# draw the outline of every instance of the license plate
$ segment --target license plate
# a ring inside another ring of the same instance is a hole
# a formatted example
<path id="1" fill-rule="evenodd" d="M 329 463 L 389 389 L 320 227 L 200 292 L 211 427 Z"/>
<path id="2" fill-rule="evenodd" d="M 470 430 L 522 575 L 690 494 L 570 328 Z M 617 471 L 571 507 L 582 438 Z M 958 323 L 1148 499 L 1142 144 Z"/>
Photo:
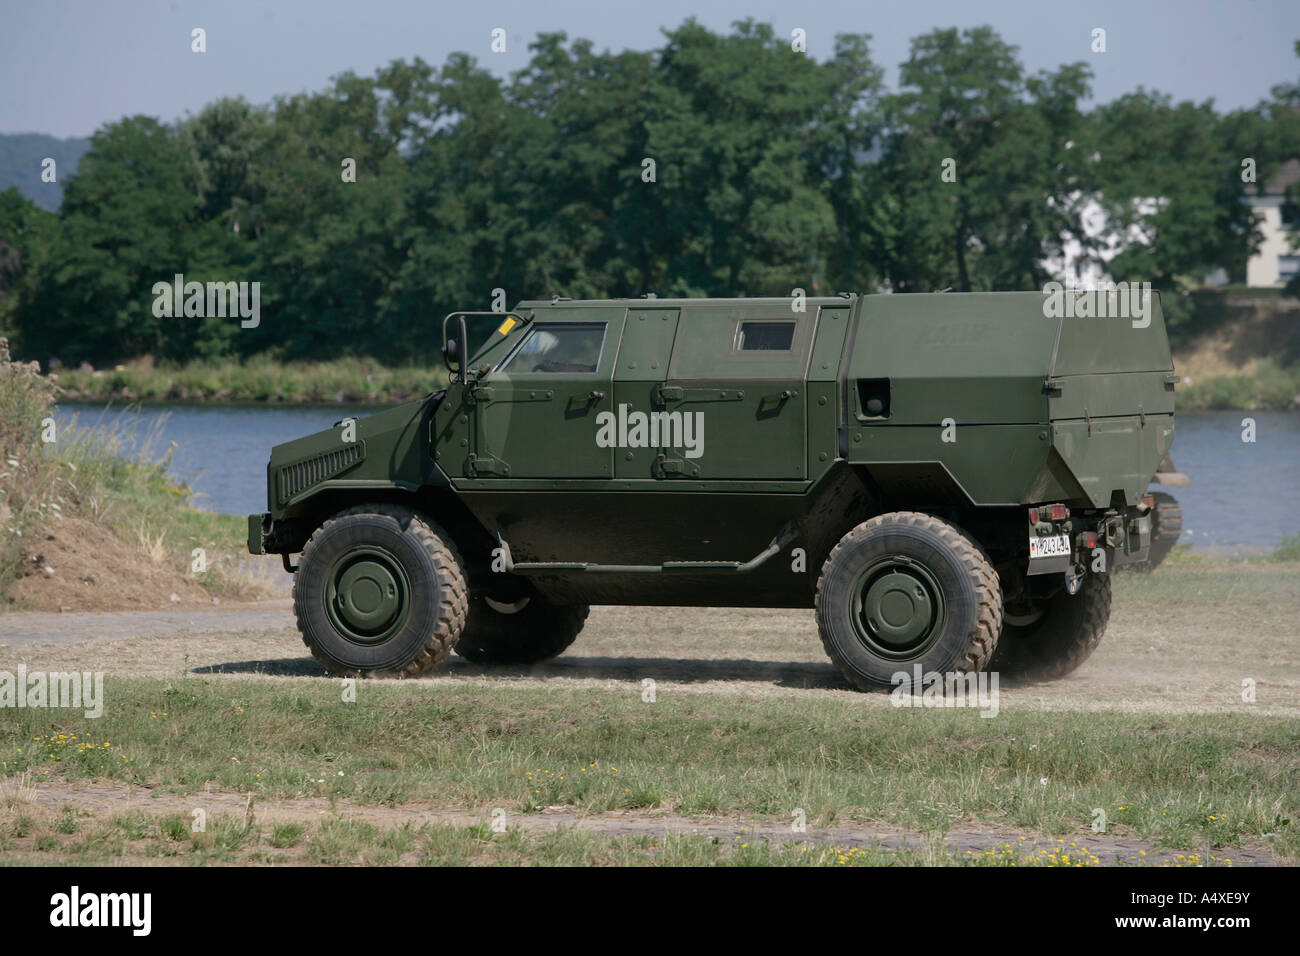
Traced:
<path id="1" fill-rule="evenodd" d="M 1030 559 L 1069 556 L 1071 552 L 1068 535 L 1064 534 L 1039 537 L 1035 536 L 1029 538 Z"/>

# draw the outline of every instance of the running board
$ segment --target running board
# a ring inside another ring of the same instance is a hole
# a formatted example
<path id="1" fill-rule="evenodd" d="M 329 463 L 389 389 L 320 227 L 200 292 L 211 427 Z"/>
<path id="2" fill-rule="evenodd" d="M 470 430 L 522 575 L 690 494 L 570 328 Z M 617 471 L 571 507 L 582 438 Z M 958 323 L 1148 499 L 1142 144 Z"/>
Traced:
<path id="1" fill-rule="evenodd" d="M 506 573 L 527 574 L 580 573 L 639 574 L 676 574 L 685 573 L 708 574 L 743 574 L 754 570 L 778 553 L 797 536 L 794 524 L 787 524 L 762 552 L 746 562 L 724 561 L 666 561 L 659 565 L 615 565 L 584 562 L 514 562 L 504 529 L 499 526 L 496 532 Z"/>

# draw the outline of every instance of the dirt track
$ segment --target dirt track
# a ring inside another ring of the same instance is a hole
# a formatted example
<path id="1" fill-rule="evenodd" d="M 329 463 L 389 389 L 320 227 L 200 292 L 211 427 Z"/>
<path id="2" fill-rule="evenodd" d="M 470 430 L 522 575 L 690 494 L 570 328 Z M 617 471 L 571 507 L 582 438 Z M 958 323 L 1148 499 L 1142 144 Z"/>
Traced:
<path id="1" fill-rule="evenodd" d="M 1205 855 L 1157 848 L 1147 842 L 1123 836 L 1082 833 L 1060 840 L 1010 829 L 957 829 L 935 838 L 889 825 L 811 827 L 796 833 L 789 824 L 762 823 L 730 818 L 692 819 L 671 814 L 616 811 L 591 816 L 562 805 L 529 814 L 509 813 L 505 824 L 534 836 L 565 829 L 611 837 L 655 837 L 697 835 L 732 842 L 806 843 L 822 847 L 925 851 L 940 847 L 958 856 L 994 852 L 1000 847 L 1010 847 L 1022 860 L 1043 853 L 1067 853 L 1076 861 L 1090 854 L 1101 865 L 1173 866 L 1219 864 L 1238 866 L 1276 865 L 1267 848 L 1206 849 Z M 70 807 L 97 816 L 132 812 L 186 818 L 199 807 L 209 815 L 249 819 L 257 824 L 312 823 L 336 820 L 390 827 L 436 824 L 464 827 L 492 822 L 492 807 L 477 812 L 410 803 L 397 807 L 345 804 L 332 805 L 325 799 L 287 799 L 250 803 L 243 794 L 210 792 L 181 795 L 115 783 L 71 783 L 50 780 L 35 784 L 33 803 L 54 812 Z"/>
<path id="2" fill-rule="evenodd" d="M 104 640 L 116 640 L 180 632 L 192 635 L 241 630 L 291 628 L 295 626 L 291 601 L 286 599 L 254 603 L 155 611 L 120 611 L 52 614 L 47 612 L 18 612 L 0 616 L 0 648 L 29 644 L 65 644 Z"/>
<path id="3" fill-rule="evenodd" d="M 1280 602 L 1246 596 L 1226 602 L 1116 600 L 1105 641 L 1083 668 L 1063 681 L 1019 687 L 1002 683 L 1002 707 L 1153 712 L 1237 712 L 1242 708 L 1242 680 L 1256 681 L 1255 713 L 1300 716 L 1300 588 Z M 683 692 L 740 694 L 750 696 L 840 693 L 855 697 L 826 659 L 810 611 L 689 608 L 596 607 L 574 648 L 558 659 L 530 669 L 479 668 L 455 656 L 418 680 L 612 687 L 648 678 Z M 324 672 L 302 646 L 287 599 L 248 605 L 225 605 L 190 610 L 65 614 L 10 614 L 0 617 L 0 669 L 25 663 L 29 668 L 99 670 L 123 675 L 173 677 L 183 672 L 281 678 L 321 677 Z M 864 706 L 889 706 L 886 695 L 865 695 Z"/>

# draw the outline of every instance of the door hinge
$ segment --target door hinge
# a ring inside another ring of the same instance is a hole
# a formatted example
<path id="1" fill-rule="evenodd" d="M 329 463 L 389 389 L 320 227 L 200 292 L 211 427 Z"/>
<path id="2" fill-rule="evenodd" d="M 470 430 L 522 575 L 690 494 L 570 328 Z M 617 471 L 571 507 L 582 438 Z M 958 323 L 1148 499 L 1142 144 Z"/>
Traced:
<path id="1" fill-rule="evenodd" d="M 677 475 L 695 477 L 699 476 L 699 465 L 689 464 L 681 459 L 669 458 L 662 452 L 656 456 L 652 466 L 652 473 L 657 479 Z"/>
<path id="2" fill-rule="evenodd" d="M 696 401 L 742 401 L 745 396 L 744 389 L 706 388 L 688 388 L 680 386 L 668 386 L 661 383 L 655 386 L 652 396 L 654 404 L 662 407 L 671 402 Z"/>
<path id="3" fill-rule="evenodd" d="M 494 402 L 545 402 L 553 400 L 555 396 L 554 389 L 538 388 L 504 388 L 497 386 L 474 386 L 468 393 L 468 397 L 471 404 L 481 404 L 485 405 Z"/>
<path id="4" fill-rule="evenodd" d="M 510 466 L 505 462 L 490 455 L 481 455 L 472 453 L 468 455 L 467 466 L 469 477 L 480 477 L 486 475 L 495 475 L 508 476 L 510 472 Z"/>

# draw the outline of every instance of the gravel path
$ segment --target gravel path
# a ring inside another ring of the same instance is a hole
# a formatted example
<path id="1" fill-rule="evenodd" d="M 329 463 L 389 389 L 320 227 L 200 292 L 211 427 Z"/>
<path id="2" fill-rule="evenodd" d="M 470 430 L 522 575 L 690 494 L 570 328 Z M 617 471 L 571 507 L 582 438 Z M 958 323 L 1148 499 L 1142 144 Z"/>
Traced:
<path id="1" fill-rule="evenodd" d="M 279 600 L 174 610 L 79 613 L 18 612 L 0 615 L 0 648 L 32 644 L 67 644 L 101 640 L 116 640 L 182 631 L 193 634 L 243 630 L 296 627 L 291 600 Z"/>

